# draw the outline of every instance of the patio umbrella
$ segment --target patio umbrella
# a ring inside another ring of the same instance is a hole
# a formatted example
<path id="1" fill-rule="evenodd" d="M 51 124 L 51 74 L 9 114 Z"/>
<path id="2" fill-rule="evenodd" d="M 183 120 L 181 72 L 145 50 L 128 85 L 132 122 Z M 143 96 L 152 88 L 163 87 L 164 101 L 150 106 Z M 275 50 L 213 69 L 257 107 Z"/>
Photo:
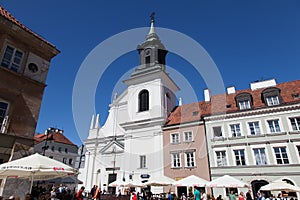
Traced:
<path id="1" fill-rule="evenodd" d="M 178 181 L 175 181 L 173 184 L 173 185 L 178 186 L 193 186 L 204 187 L 208 182 L 208 181 L 203 179 L 199 177 L 194 175 L 190 175 L 190 176 L 184 178 Z"/>
<path id="2" fill-rule="evenodd" d="M 233 177 L 228 175 L 224 175 L 224 176 L 218 178 L 206 184 L 207 187 L 222 188 L 244 188 L 244 187 L 248 188 L 249 186 L 249 184 L 243 182 Z"/>
<path id="3" fill-rule="evenodd" d="M 124 187 L 125 183 L 126 182 L 121 179 L 118 179 L 114 181 L 109 184 L 110 187 Z"/>
<path id="4" fill-rule="evenodd" d="M 32 155 L 15 160 L 6 163 L 0 164 L 0 178 L 5 178 L 11 176 L 19 178 L 30 179 L 31 183 L 30 192 L 31 192 L 32 185 L 34 180 L 47 180 L 62 177 L 66 177 L 70 175 L 73 175 L 78 172 L 73 168 L 65 164 L 37 153 Z"/>
<path id="5" fill-rule="evenodd" d="M 148 182 L 145 183 L 145 185 L 150 186 L 167 186 L 172 185 L 175 181 L 172 179 L 166 176 L 161 176 L 153 177 L 151 176 L 148 181 Z"/>
<path id="6" fill-rule="evenodd" d="M 272 182 L 268 184 L 261 187 L 260 190 L 267 191 L 277 191 L 294 192 L 300 192 L 300 187 L 295 186 L 287 183 L 288 182 L 280 181 L 276 181 Z"/>

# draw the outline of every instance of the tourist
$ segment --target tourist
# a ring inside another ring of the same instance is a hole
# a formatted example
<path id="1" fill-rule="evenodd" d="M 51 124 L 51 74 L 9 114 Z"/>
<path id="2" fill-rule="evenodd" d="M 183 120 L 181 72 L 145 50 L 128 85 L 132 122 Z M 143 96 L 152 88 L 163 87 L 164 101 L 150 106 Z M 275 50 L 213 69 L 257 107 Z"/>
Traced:
<path id="1" fill-rule="evenodd" d="M 85 187 L 83 185 L 78 192 L 76 194 L 75 199 L 78 200 L 83 200 L 83 194 L 82 194 L 84 191 Z"/>
<path id="2" fill-rule="evenodd" d="M 236 200 L 236 196 L 233 192 L 233 190 L 231 190 L 229 195 L 227 196 L 229 196 L 229 200 Z"/>
<path id="3" fill-rule="evenodd" d="M 238 195 L 238 200 L 245 200 L 245 197 L 243 192 L 240 192 L 239 197 Z"/>
<path id="4" fill-rule="evenodd" d="M 201 200 L 200 193 L 200 192 L 196 186 L 194 186 L 194 199 L 197 200 Z"/>

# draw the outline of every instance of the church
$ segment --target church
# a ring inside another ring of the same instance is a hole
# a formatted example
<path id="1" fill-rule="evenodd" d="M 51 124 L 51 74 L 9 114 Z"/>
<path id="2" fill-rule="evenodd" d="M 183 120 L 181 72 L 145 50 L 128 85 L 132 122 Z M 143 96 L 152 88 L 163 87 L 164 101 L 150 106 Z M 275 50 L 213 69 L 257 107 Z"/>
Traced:
<path id="1" fill-rule="evenodd" d="M 83 175 L 83 181 L 87 190 L 89 190 L 95 185 L 100 185 L 102 191 L 105 190 L 114 193 L 115 187 L 109 187 L 109 183 L 118 180 L 146 180 L 151 176 L 158 176 L 163 175 L 164 168 L 163 159 L 163 127 L 169 114 L 176 105 L 176 98 L 175 93 L 180 89 L 166 71 L 166 56 L 168 52 L 156 33 L 154 26 L 154 18 L 152 15 L 150 31 L 146 36 L 146 40 L 141 44 L 136 47 L 139 55 L 139 64 L 129 78 L 122 81 L 126 84 L 127 88 L 121 95 L 115 97 L 110 105 L 109 114 L 105 123 L 101 128 L 99 122 L 99 115 L 92 117 L 89 135 L 85 142 L 87 152 L 85 156 L 85 165 Z"/>

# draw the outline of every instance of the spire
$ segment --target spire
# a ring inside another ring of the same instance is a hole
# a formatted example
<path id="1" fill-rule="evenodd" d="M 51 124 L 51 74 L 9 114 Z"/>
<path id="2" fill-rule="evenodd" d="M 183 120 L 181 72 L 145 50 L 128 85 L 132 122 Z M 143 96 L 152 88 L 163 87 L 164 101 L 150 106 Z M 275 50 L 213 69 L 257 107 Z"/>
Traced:
<path id="1" fill-rule="evenodd" d="M 155 32 L 154 26 L 155 18 L 154 20 L 155 12 L 152 12 L 151 16 L 150 14 L 151 19 L 151 23 L 150 30 L 146 37 L 147 41 L 150 41 L 154 39 L 158 39 L 158 37 L 156 33 Z"/>
<path id="2" fill-rule="evenodd" d="M 90 125 L 90 129 L 93 129 L 94 127 L 94 115 L 92 115 L 91 124 Z"/>

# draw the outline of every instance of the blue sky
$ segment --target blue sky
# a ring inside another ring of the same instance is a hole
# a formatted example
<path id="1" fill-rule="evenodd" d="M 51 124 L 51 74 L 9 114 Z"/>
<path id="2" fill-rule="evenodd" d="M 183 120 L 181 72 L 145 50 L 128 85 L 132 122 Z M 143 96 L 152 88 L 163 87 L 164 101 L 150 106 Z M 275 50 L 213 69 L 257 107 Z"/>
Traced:
<path id="1" fill-rule="evenodd" d="M 300 79 L 300 2 L 295 0 L 255 0 L 251 1 L 237 0 L 218 1 L 214 0 L 180 1 L 159 0 L 145 1 L 138 0 L 128 1 L 82 1 L 60 0 L 44 1 L 36 0 L 22 1 L 12 0 L 6 1 L 0 0 L 0 4 L 25 25 L 51 42 L 62 52 L 52 60 L 37 128 L 37 132 L 42 132 L 50 126 L 65 129 L 65 135 L 78 145 L 82 143 L 80 135 L 87 135 L 90 118 L 81 118 L 86 125 L 85 133 L 78 133 L 75 127 L 72 114 L 72 91 L 77 72 L 87 55 L 99 44 L 108 38 L 123 31 L 149 26 L 151 11 L 156 13 L 156 26 L 175 30 L 185 34 L 198 42 L 206 50 L 217 66 L 221 74 L 225 86 L 235 86 L 237 90 L 249 88 L 249 83 L 254 81 L 275 78 L 278 83 Z M 102 126 L 105 121 L 113 93 L 114 88 L 120 84 L 121 77 L 138 64 L 138 55 L 136 51 L 132 51 L 115 60 L 107 69 L 100 80 L 95 98 L 96 106 L 96 112 L 100 113 Z M 199 100 L 203 100 L 203 89 L 207 88 L 201 76 L 196 76 L 195 71 L 189 62 L 171 52 L 167 55 L 167 64 L 175 69 L 188 80 Z M 185 95 L 182 103 L 188 103 L 194 100 Z"/>

